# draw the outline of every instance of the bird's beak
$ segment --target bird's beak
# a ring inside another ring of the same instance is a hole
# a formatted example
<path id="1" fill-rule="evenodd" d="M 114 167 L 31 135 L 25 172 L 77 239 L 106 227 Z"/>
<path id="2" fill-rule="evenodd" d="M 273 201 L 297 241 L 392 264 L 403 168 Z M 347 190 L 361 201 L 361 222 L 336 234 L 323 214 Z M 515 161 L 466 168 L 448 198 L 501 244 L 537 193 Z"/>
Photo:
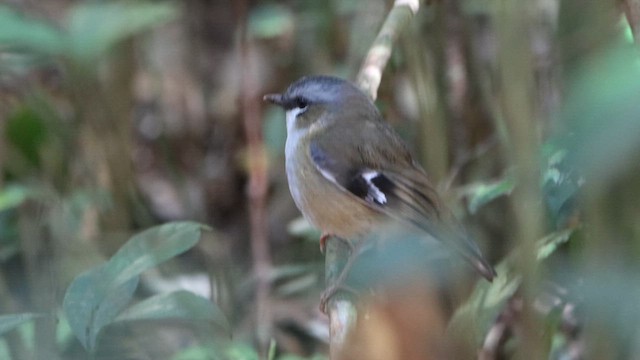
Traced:
<path id="1" fill-rule="evenodd" d="M 280 94 L 268 94 L 263 97 L 264 102 L 265 101 L 267 101 L 273 104 L 281 106 L 283 105 L 283 96 Z"/>

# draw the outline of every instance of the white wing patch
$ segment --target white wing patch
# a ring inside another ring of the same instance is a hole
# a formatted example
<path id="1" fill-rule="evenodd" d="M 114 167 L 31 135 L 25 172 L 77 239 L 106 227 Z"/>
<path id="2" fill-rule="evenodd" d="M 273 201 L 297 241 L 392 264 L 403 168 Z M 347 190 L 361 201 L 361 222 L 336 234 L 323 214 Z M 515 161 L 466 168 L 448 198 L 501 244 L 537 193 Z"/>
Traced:
<path id="1" fill-rule="evenodd" d="M 386 204 L 387 200 L 386 196 L 371 180 L 381 175 L 375 171 L 366 171 L 361 174 L 366 183 L 368 187 L 368 192 L 365 199 L 372 202 L 376 202 L 382 205 Z"/>

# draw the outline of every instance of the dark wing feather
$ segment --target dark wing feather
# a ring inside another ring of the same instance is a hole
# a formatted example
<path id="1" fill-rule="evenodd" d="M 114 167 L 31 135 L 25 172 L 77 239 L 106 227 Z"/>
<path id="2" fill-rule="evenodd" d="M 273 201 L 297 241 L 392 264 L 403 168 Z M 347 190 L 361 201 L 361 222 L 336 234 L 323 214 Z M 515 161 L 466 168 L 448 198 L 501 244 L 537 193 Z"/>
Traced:
<path id="1" fill-rule="evenodd" d="M 326 133 L 310 143 L 310 155 L 319 171 L 342 190 L 351 194 L 367 205 L 385 213 L 392 218 L 408 222 L 425 231 L 438 240 L 446 239 L 446 244 L 451 246 L 470 262 L 484 277 L 490 280 L 495 276 L 495 272 L 482 256 L 477 246 L 469 237 L 450 212 L 441 203 L 437 194 L 424 172 L 412 159 L 410 154 L 398 136 L 383 122 L 370 121 L 355 127 L 328 128 Z M 332 144 L 345 141 L 353 151 L 338 152 Z M 358 129 L 351 132 L 345 128 Z M 366 140 L 376 138 L 375 142 Z"/>

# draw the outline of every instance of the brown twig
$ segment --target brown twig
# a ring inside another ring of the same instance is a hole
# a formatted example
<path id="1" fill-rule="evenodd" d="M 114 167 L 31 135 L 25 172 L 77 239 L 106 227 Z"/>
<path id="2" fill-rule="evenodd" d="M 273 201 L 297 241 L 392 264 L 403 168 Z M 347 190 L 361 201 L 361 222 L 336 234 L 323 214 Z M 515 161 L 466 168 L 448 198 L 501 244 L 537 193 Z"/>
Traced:
<path id="1" fill-rule="evenodd" d="M 240 95 L 244 129 L 247 143 L 247 161 L 249 176 L 249 181 L 247 189 L 249 200 L 251 248 L 256 286 L 256 334 L 262 359 L 266 357 L 271 336 L 272 318 L 270 303 L 270 285 L 269 274 L 272 266 L 268 238 L 268 227 L 266 213 L 266 201 L 268 181 L 268 165 L 266 151 L 263 139 L 260 111 L 261 107 L 261 87 L 253 70 L 255 67 L 251 42 L 247 34 L 247 1 L 239 1 L 238 5 L 239 23 L 241 35 L 240 54 L 240 67 L 241 71 Z"/>
<path id="2" fill-rule="evenodd" d="M 357 85 L 373 99 L 377 97 L 377 91 L 380 84 L 382 73 L 390 57 L 393 44 L 402 28 L 419 9 L 419 0 L 396 0 L 377 36 L 367 54 L 357 78 Z M 328 300 L 327 309 L 330 320 L 330 336 L 331 358 L 335 359 L 339 357 L 340 352 L 344 347 L 347 336 L 355 327 L 357 316 L 357 312 L 352 298 L 344 292 L 338 292 Z M 351 253 L 350 248 L 345 242 L 331 237 L 327 243 L 326 268 L 326 282 L 330 284 L 334 283 Z"/>

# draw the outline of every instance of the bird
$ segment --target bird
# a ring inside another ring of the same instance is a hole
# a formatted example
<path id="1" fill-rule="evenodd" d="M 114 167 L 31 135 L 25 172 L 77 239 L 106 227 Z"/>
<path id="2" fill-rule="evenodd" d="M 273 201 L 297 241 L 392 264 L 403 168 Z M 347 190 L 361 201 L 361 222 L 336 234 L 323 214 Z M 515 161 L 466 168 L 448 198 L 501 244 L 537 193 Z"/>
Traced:
<path id="1" fill-rule="evenodd" d="M 287 137 L 285 147 L 285 166 L 289 188 L 295 204 L 306 219 L 322 232 L 320 247 L 324 249 L 326 239 L 335 236 L 348 242 L 352 239 L 361 239 L 378 230 L 382 224 L 391 222 L 412 227 L 452 249 L 489 281 L 494 279 L 496 272 L 482 254 L 479 248 L 446 206 L 430 181 L 425 171 L 415 159 L 402 139 L 386 121 L 368 96 L 352 83 L 341 78 L 323 75 L 304 76 L 291 84 L 284 93 L 264 95 L 264 100 L 283 108 L 286 115 Z"/>

